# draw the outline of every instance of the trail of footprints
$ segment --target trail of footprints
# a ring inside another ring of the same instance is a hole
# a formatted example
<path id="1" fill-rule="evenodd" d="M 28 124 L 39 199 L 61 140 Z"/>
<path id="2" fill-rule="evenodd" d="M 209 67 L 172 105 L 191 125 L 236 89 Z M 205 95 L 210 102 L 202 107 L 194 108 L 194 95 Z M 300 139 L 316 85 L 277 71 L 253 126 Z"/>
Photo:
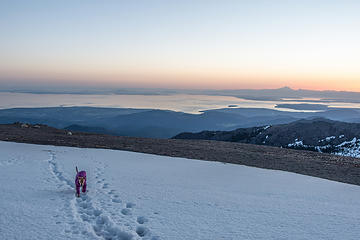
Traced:
<path id="1" fill-rule="evenodd" d="M 105 183 L 105 179 L 100 177 L 103 175 L 104 167 L 98 167 L 95 176 L 95 180 L 100 189 L 96 190 L 97 194 L 101 194 L 104 196 L 100 200 L 100 202 L 94 202 L 90 196 L 84 194 L 77 198 L 74 196 L 69 199 L 61 210 L 70 219 L 68 222 L 70 229 L 65 229 L 65 234 L 81 234 L 89 238 L 96 238 L 109 240 L 113 240 L 117 239 L 122 240 L 140 239 L 159 240 L 159 236 L 150 236 L 152 235 L 150 231 L 145 225 L 148 221 L 147 217 L 141 216 L 136 217 L 136 229 L 133 229 L 134 225 L 129 223 L 128 218 L 125 224 L 117 224 L 116 222 L 122 223 L 121 219 L 124 217 L 127 218 L 132 217 L 132 209 L 137 205 L 131 202 L 123 203 L 118 194 L 116 194 L 116 190 L 109 190 L 109 184 Z M 50 169 L 53 174 L 60 183 L 60 187 L 66 188 L 74 191 L 73 182 L 63 176 L 62 172 L 60 171 L 56 162 L 56 156 L 53 151 L 49 151 L 50 157 L 48 161 Z M 109 208 L 103 210 L 100 208 L 94 206 L 96 205 L 102 206 L 107 205 L 114 211 L 109 213 L 115 218 L 113 220 L 106 212 Z M 118 204 L 122 208 L 119 214 L 115 212 L 120 209 L 119 208 Z M 56 224 L 60 224 L 60 222 L 56 222 Z"/>
<path id="2" fill-rule="evenodd" d="M 109 188 L 109 184 L 105 183 L 105 179 L 104 178 L 100 179 L 100 176 L 102 175 L 102 171 L 99 167 L 95 178 L 99 179 L 97 183 L 101 185 L 101 189 L 108 195 L 110 196 L 112 202 L 116 204 L 122 204 L 122 200 L 120 198 L 118 194 L 116 194 L 116 190 L 110 189 L 112 190 L 108 190 Z M 140 216 L 136 218 L 136 222 L 138 225 L 136 228 L 136 232 L 139 237 L 144 237 L 150 235 L 150 230 L 146 227 L 142 225 L 149 221 L 148 220 L 145 216 Z M 132 210 L 136 205 L 137 204 L 130 202 L 126 202 L 128 203 L 125 203 L 121 211 L 121 215 L 128 216 L 132 215 Z M 158 237 L 154 236 L 150 239 L 155 240 L 159 239 Z M 113 215 L 115 215 L 114 212 Z"/>
<path id="3" fill-rule="evenodd" d="M 8 166 L 20 164 L 24 162 L 25 162 L 25 157 L 21 155 L 17 155 L 19 156 L 15 156 L 8 158 L 2 159 L 0 162 L 0 166 Z"/>

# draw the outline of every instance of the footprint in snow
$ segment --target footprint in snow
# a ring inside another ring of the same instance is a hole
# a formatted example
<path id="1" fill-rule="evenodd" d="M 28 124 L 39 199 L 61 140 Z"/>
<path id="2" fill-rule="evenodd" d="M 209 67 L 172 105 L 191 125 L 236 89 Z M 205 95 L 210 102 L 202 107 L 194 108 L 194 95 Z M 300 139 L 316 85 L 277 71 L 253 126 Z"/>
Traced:
<path id="1" fill-rule="evenodd" d="M 117 203 L 121 203 L 122 202 L 121 199 L 117 198 L 113 198 L 112 201 L 112 202 Z"/>
<path id="2" fill-rule="evenodd" d="M 137 204 L 130 202 L 129 202 L 126 204 L 126 208 L 132 208 Z"/>
<path id="3" fill-rule="evenodd" d="M 125 208 L 121 210 L 121 213 L 124 215 L 131 215 L 132 213 L 131 214 L 131 209 L 127 208 Z"/>
<path id="4" fill-rule="evenodd" d="M 136 229 L 136 234 L 137 232 L 138 236 L 143 237 L 149 234 L 150 230 L 149 232 L 149 229 L 144 226 L 138 226 Z"/>
<path id="5" fill-rule="evenodd" d="M 137 223 L 139 224 L 143 224 L 149 221 L 148 220 L 147 218 L 143 216 L 139 216 L 138 218 L 137 216 Z"/>

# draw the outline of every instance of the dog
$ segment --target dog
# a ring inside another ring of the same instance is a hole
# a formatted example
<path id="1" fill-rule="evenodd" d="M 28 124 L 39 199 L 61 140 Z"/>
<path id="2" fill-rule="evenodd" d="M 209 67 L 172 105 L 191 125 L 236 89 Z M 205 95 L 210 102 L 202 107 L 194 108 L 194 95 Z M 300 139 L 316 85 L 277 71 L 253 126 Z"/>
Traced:
<path id="1" fill-rule="evenodd" d="M 76 196 L 79 197 L 80 197 L 80 187 L 82 188 L 82 192 L 85 193 L 86 191 L 86 171 L 80 171 L 79 173 L 77 166 L 76 167 L 76 176 L 75 180 L 76 192 Z"/>

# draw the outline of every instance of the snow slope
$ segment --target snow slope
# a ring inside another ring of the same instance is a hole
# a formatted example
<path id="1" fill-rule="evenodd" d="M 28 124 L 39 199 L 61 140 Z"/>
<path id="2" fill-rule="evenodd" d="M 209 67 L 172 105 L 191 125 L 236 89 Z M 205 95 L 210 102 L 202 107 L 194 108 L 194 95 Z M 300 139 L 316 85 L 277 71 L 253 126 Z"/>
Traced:
<path id="1" fill-rule="evenodd" d="M 217 239 L 357 239 L 360 234 L 360 187 L 286 172 L 260 169 L 236 165 L 168 157 L 121 151 L 45 146 L 4 142 L 0 143 L 0 239 L 159 239 Z M 75 165 L 87 171 L 89 192 L 80 198 L 74 196 Z"/>

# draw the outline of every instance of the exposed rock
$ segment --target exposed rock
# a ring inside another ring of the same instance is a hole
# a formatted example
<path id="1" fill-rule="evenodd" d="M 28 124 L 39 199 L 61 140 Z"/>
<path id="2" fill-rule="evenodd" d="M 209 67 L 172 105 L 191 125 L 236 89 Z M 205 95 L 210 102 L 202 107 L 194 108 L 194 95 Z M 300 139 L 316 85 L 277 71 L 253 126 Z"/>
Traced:
<path id="1" fill-rule="evenodd" d="M 0 125 L 0 140 L 38 144 L 92 148 L 102 148 L 122 150 L 169 156 L 220 162 L 238 164 L 263 168 L 281 170 L 328 179 L 348 183 L 360 185 L 360 159 L 354 158 L 307 151 L 303 151 L 274 147 L 251 144 L 247 144 L 217 141 L 195 140 L 161 139 L 128 137 L 115 136 L 77 132 L 71 136 L 67 135 L 67 131 L 41 125 L 41 129 L 29 128 L 21 128 L 15 124 Z"/>

